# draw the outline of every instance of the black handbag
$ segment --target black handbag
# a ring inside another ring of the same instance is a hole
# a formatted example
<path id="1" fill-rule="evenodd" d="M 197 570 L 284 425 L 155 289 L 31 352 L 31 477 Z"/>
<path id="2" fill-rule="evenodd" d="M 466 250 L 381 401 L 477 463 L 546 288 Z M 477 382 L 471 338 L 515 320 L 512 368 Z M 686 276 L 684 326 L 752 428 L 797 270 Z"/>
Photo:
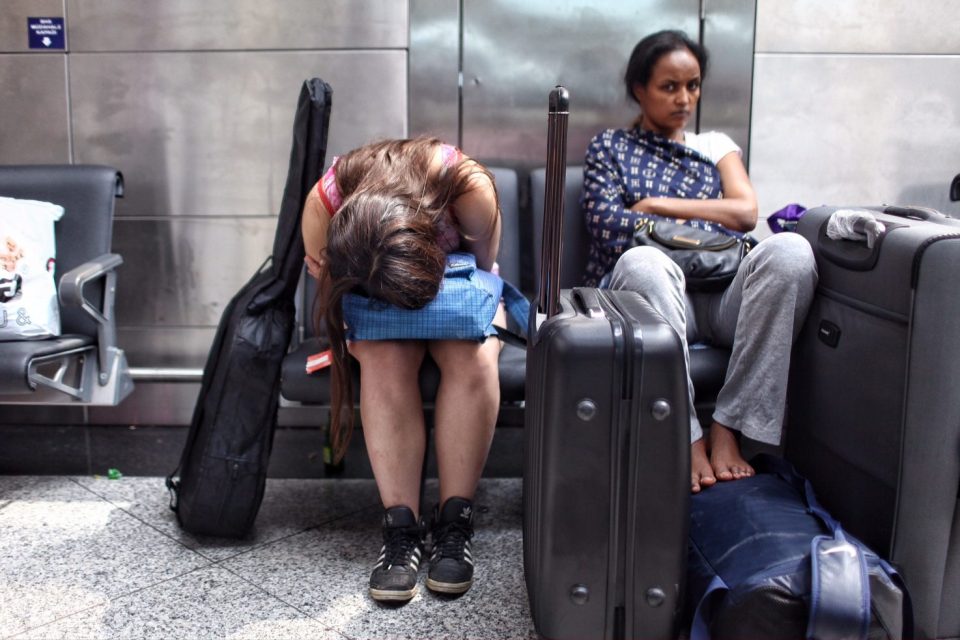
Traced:
<path id="1" fill-rule="evenodd" d="M 733 279 L 743 258 L 756 241 L 750 236 L 737 237 L 719 232 L 706 230 L 664 219 L 646 219 L 639 223 L 634 234 L 634 246 L 652 246 L 664 252 L 681 267 L 686 279 L 687 289 L 691 291 L 715 291 L 724 289 Z"/>

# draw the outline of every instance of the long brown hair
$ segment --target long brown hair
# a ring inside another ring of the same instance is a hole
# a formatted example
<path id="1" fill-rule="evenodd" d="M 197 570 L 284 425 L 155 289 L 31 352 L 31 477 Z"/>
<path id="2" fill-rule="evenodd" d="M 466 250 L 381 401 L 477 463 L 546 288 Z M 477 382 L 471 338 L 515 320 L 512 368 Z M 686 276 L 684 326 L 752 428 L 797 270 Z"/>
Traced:
<path id="1" fill-rule="evenodd" d="M 353 388 L 342 313 L 342 297 L 353 292 L 408 309 L 420 309 L 434 299 L 439 289 L 446 262 L 446 253 L 437 241 L 441 226 L 451 220 L 450 207 L 459 197 L 473 188 L 470 179 L 477 172 L 493 178 L 489 171 L 472 160 L 445 167 L 434 177 L 430 171 L 440 140 L 422 137 L 408 140 L 386 140 L 361 147 L 338 159 L 335 171 L 336 182 L 344 203 L 331 219 L 325 253 L 330 282 L 323 315 L 332 353 L 331 382 L 331 434 L 334 456 L 338 461 L 345 454 L 353 429 Z"/>

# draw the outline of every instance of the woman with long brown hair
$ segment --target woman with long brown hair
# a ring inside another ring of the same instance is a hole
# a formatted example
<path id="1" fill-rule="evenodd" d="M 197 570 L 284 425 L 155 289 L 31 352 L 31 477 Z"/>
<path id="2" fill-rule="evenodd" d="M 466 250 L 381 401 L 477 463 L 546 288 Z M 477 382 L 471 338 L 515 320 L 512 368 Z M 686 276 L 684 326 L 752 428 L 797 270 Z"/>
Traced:
<path id="1" fill-rule="evenodd" d="M 425 532 L 419 502 L 422 465 L 426 448 L 426 433 L 417 372 L 428 353 L 442 372 L 435 404 L 435 438 L 441 496 L 431 531 L 433 548 L 426 585 L 433 591 L 456 594 L 467 591 L 473 582 L 472 538 L 472 501 L 492 440 L 499 403 L 498 362 L 499 340 L 404 339 L 362 340 L 351 338 L 349 318 L 345 321 L 342 302 L 351 293 L 402 309 L 420 310 L 437 297 L 444 275 L 447 255 L 457 250 L 474 255 L 478 269 L 494 271 L 500 236 L 500 213 L 494 181 L 490 172 L 455 148 L 430 137 L 407 140 L 389 140 L 367 145 L 339 157 L 311 191 L 305 205 L 302 227 L 309 273 L 320 281 L 320 312 L 330 338 L 332 354 L 332 419 L 335 456 L 343 456 L 353 427 L 353 396 L 348 357 L 359 361 L 361 382 L 359 402 L 366 446 L 383 505 L 383 547 L 370 578 L 370 596 L 381 601 L 407 601 L 415 595 Z"/>

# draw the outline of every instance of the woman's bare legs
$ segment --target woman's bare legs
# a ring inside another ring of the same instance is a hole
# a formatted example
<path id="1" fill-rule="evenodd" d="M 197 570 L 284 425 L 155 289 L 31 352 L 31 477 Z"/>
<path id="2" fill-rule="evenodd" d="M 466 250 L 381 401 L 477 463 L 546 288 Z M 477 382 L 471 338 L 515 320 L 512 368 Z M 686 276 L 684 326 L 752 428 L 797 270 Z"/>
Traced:
<path id="1" fill-rule="evenodd" d="M 385 508 L 403 505 L 413 510 L 415 516 L 419 516 L 420 483 L 426 443 L 426 434 L 419 385 L 419 371 L 427 348 L 426 343 L 419 341 L 363 341 L 349 344 L 350 353 L 359 361 L 361 370 L 360 407 L 365 443 L 382 502 Z"/>
<path id="2" fill-rule="evenodd" d="M 449 497 L 472 499 L 488 455 L 494 432 L 498 413 L 500 396 L 498 370 L 498 361 L 501 345 L 498 339 L 491 337 L 481 343 L 466 341 L 437 341 L 429 343 L 429 351 L 442 373 L 435 406 L 435 438 L 440 484 L 440 504 L 444 504 Z"/>

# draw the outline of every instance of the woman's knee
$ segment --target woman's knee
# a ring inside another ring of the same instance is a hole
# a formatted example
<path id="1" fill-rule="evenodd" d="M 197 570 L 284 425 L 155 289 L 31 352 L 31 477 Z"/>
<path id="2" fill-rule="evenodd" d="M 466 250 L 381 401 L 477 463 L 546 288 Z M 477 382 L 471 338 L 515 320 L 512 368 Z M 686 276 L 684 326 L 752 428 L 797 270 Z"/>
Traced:
<path id="1" fill-rule="evenodd" d="M 642 293 L 658 289 L 672 289 L 682 291 L 684 287 L 684 277 L 681 269 L 672 259 L 663 252 L 653 247 L 634 247 L 623 253 L 617 261 L 611 276 L 610 288 L 617 289 L 634 290 Z"/>
<path id="2" fill-rule="evenodd" d="M 495 383 L 499 375 L 498 362 L 500 350 L 499 341 L 492 336 L 481 343 L 466 341 L 438 341 L 429 343 L 429 351 L 441 372 L 441 379 L 456 379 L 479 385 Z"/>
<path id="3" fill-rule="evenodd" d="M 426 344 L 419 341 L 386 341 L 372 340 L 352 342 L 348 344 L 348 351 L 360 364 L 361 370 L 364 374 L 377 373 L 387 376 L 396 375 L 415 375 L 419 372 L 426 350 Z"/>
<path id="4" fill-rule="evenodd" d="M 751 252 L 758 254 L 754 258 L 761 264 L 765 270 L 777 276 L 777 280 L 793 280 L 798 281 L 816 279 L 816 263 L 812 248 L 807 240 L 801 235 L 794 233 L 781 233 L 770 237 L 759 243 Z"/>

